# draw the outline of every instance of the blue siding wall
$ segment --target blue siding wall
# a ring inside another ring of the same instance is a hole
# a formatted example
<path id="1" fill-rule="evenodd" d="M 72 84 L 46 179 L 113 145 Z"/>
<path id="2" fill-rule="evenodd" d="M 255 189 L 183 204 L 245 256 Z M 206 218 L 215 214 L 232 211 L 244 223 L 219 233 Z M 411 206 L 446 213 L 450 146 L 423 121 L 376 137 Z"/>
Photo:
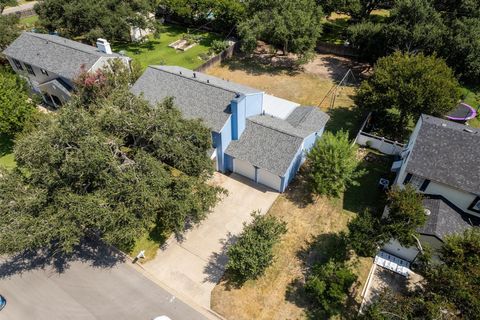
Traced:
<path id="1" fill-rule="evenodd" d="M 258 93 L 254 94 L 250 94 L 246 96 L 246 117 L 248 117 L 262 114 L 263 108 L 263 93 Z"/>
<path id="2" fill-rule="evenodd" d="M 285 175 L 282 179 L 281 192 L 284 192 L 289 183 L 292 181 L 300 167 L 306 159 L 306 155 L 311 149 L 315 143 L 317 139 L 321 137 L 324 131 L 324 127 L 320 131 L 309 136 L 304 139 L 303 148 L 300 148 L 294 158 L 287 171 Z"/>
<path id="3" fill-rule="evenodd" d="M 224 167 L 225 171 L 228 171 L 233 172 L 233 157 L 227 154 L 224 154 Z"/>
<path id="4" fill-rule="evenodd" d="M 246 96 L 242 95 L 241 96 L 231 101 L 232 125 L 231 132 L 232 140 L 238 140 L 243 132 L 245 128 L 246 122 Z"/>
<path id="5" fill-rule="evenodd" d="M 218 170 L 222 172 L 226 171 L 225 161 L 224 157 L 224 153 L 226 149 L 232 140 L 232 123 L 233 115 L 228 118 L 228 119 L 220 133 L 215 133 L 217 132 L 212 133 L 212 137 L 214 142 L 214 146 L 217 150 L 217 160 Z"/>

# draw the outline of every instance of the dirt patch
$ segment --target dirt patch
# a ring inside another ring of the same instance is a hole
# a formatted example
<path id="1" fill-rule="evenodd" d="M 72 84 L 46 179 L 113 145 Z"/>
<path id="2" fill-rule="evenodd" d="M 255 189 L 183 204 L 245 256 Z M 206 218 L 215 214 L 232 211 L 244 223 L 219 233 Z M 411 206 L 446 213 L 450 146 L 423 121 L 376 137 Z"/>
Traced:
<path id="1" fill-rule="evenodd" d="M 211 305 L 212 309 L 229 319 L 305 319 L 309 304 L 302 292 L 303 285 L 307 268 L 316 262 L 328 260 L 333 255 L 344 254 L 338 244 L 340 231 L 345 230 L 348 221 L 353 215 L 342 210 L 340 200 L 317 199 L 314 203 L 304 198 L 305 193 L 298 181 L 286 192 L 279 197 L 270 210 L 268 214 L 287 222 L 288 232 L 275 247 L 275 259 L 273 265 L 268 268 L 264 276 L 255 281 L 249 281 L 241 288 L 230 287 L 227 282 L 221 281 L 215 288 L 212 293 Z M 359 305 L 360 300 L 360 292 L 366 280 L 371 263 L 371 259 L 353 259 L 351 261 L 360 280 L 353 290 L 351 304 Z"/>
<path id="2" fill-rule="evenodd" d="M 253 87 L 264 91 L 269 94 L 305 105 L 314 106 L 318 106 L 327 94 L 344 75 L 348 70 L 348 66 L 354 63 L 345 58 L 338 58 L 328 55 L 319 55 L 313 61 L 304 67 L 304 70 L 295 70 L 274 66 L 270 64 L 267 65 L 254 59 L 245 59 L 235 58 L 226 62 L 221 65 L 214 66 L 205 72 L 209 74 L 223 79 Z M 353 86 L 348 87 L 344 87 L 337 92 L 335 106 L 348 107 L 354 106 L 352 98 L 355 90 Z"/>

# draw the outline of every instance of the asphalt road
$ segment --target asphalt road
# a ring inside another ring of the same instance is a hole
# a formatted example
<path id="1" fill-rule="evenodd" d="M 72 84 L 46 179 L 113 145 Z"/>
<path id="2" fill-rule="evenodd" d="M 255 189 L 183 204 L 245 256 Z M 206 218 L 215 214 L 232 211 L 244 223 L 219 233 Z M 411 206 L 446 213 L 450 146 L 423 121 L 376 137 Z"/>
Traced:
<path id="1" fill-rule="evenodd" d="M 100 319 L 104 320 L 135 319 L 149 320 L 161 315 L 166 315 L 173 320 L 182 319 L 194 320 L 207 318 L 180 300 L 145 277 L 126 262 L 120 262 L 111 267 L 94 267 L 91 262 L 74 261 L 61 273 L 50 265 L 19 272 L 12 272 L 12 268 L 0 265 L 0 292 L 7 300 L 7 305 L 0 313 L 0 320 L 18 320 L 33 319 L 37 320 L 76 319 Z"/>

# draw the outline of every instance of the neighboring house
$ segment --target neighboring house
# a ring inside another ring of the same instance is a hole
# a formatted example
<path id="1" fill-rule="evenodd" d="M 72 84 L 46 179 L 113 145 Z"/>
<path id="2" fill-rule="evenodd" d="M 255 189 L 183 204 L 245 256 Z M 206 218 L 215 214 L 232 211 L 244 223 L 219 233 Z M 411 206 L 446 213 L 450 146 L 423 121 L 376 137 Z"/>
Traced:
<path id="1" fill-rule="evenodd" d="M 213 148 L 210 154 L 218 171 L 237 173 L 280 192 L 284 191 L 305 159 L 306 151 L 310 150 L 317 138 L 322 135 L 329 116 L 317 108 L 311 107 L 302 107 L 295 103 L 268 95 L 258 90 L 180 67 L 164 66 L 150 66 L 131 88 L 134 94 L 141 95 L 154 105 L 161 102 L 167 97 L 172 96 L 175 100 L 175 104 L 187 119 L 201 119 L 212 131 Z"/>
<path id="2" fill-rule="evenodd" d="M 445 237 L 451 234 L 460 233 L 471 226 L 480 224 L 480 130 L 464 125 L 427 115 L 422 115 L 418 121 L 406 148 L 402 153 L 402 162 L 394 183 L 402 187 L 409 183 L 425 196 L 424 204 L 428 218 L 426 225 L 418 230 L 421 236 L 420 243 L 427 243 L 434 249 L 438 249 Z M 383 249 L 393 254 L 410 261 L 414 260 L 418 252 L 417 248 L 403 248 L 397 241 L 392 241 Z"/>
<path id="3" fill-rule="evenodd" d="M 75 79 L 82 70 L 89 71 L 95 71 L 106 66 L 111 59 L 121 59 L 128 63 L 131 59 L 112 52 L 109 43 L 103 39 L 98 39 L 97 48 L 54 35 L 24 32 L 3 52 L 16 72 L 26 78 L 36 93 L 41 94 L 45 102 L 55 107 L 62 105 L 71 97 Z"/>

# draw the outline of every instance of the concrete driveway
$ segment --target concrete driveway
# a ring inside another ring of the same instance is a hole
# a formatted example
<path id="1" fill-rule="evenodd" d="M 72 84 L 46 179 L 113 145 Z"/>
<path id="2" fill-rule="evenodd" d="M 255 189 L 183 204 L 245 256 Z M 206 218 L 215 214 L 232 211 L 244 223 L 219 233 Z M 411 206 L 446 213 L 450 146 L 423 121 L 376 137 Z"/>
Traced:
<path id="1" fill-rule="evenodd" d="M 243 228 L 243 223 L 251 221 L 251 212 L 259 209 L 263 213 L 267 212 L 279 194 L 268 188 L 260 186 L 245 178 L 235 174 L 228 176 L 216 172 L 212 182 L 221 186 L 229 191 L 229 195 L 218 204 L 202 224 L 188 231 L 181 240 L 173 238 L 163 248 L 158 251 L 155 259 L 144 264 L 145 269 L 161 281 L 200 305 L 210 309 L 211 292 L 222 276 L 226 261 L 225 248 L 233 242 Z"/>

